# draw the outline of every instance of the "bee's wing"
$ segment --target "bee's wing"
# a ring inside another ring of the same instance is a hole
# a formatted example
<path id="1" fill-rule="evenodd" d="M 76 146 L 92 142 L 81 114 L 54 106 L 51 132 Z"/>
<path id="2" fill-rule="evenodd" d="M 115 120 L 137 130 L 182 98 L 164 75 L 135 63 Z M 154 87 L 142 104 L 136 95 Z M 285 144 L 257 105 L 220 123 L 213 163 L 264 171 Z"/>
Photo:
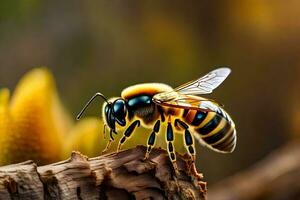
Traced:
<path id="1" fill-rule="evenodd" d="M 192 81 L 191 81 L 176 88 L 175 87 L 175 91 L 181 94 L 188 95 L 195 95 L 208 94 L 210 93 L 222 83 L 227 77 L 230 73 L 232 71 L 228 68 L 219 68 L 210 72 L 204 76 L 196 80 Z"/>
<path id="2" fill-rule="evenodd" d="M 218 107 L 220 106 L 222 106 L 213 100 L 208 99 L 196 96 L 190 95 L 183 95 L 178 93 L 178 95 L 175 99 L 168 101 L 166 101 L 154 102 L 160 105 L 171 107 L 172 107 L 197 110 L 209 112 L 216 112 L 218 111 Z"/>

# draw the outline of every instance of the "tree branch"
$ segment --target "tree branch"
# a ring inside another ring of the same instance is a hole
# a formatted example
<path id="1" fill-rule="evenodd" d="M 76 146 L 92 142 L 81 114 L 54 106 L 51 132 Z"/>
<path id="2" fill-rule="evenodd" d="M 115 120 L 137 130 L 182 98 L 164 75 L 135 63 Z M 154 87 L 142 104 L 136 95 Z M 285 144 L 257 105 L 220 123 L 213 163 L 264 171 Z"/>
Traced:
<path id="1" fill-rule="evenodd" d="M 0 167 L 0 199 L 99 199 L 118 199 L 118 200 L 135 198 L 136 199 L 206 199 L 206 183 L 193 179 L 185 173 L 186 169 L 186 164 L 182 157 L 178 156 L 177 164 L 181 173 L 176 179 L 171 163 L 165 151 L 154 148 L 148 161 L 142 161 L 145 151 L 145 147 L 139 146 L 136 148 L 116 153 L 101 156 L 89 159 L 77 152 L 73 152 L 70 159 L 60 162 L 44 166 L 38 167 L 31 161 Z"/>

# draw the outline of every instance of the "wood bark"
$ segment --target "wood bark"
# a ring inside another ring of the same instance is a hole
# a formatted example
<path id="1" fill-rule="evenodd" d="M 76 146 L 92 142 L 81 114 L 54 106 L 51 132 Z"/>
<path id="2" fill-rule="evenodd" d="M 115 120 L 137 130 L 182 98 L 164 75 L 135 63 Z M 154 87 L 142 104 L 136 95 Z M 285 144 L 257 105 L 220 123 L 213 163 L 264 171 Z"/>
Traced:
<path id="1" fill-rule="evenodd" d="M 31 161 L 0 167 L 0 199 L 61 199 L 65 200 L 70 199 L 117 199 L 119 200 L 132 199 L 206 199 L 206 183 L 195 179 L 186 174 L 186 163 L 182 157 L 178 156 L 177 164 L 180 171 L 180 175 L 176 177 L 168 157 L 165 151 L 157 149 L 152 150 L 149 160 L 143 161 L 143 157 L 145 152 L 145 147 L 139 146 L 135 148 L 117 153 L 109 154 L 90 159 L 82 155 L 78 152 L 73 152 L 70 159 L 49 165 L 37 167 L 35 163 Z"/>
<path id="2" fill-rule="evenodd" d="M 209 199 L 212 200 L 292 200 L 300 199 L 300 141 L 295 141 L 287 144 L 283 147 L 271 153 L 271 154 L 251 168 L 245 171 L 239 173 L 219 183 L 214 187 L 210 189 Z"/>

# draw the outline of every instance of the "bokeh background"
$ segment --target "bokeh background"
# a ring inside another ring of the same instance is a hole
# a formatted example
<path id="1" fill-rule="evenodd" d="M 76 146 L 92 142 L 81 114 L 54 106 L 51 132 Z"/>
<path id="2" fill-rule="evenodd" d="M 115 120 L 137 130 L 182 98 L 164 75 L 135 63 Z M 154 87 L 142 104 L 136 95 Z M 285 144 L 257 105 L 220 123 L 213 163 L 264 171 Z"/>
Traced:
<path id="1" fill-rule="evenodd" d="M 232 70 L 232 74 L 210 97 L 222 103 L 235 121 L 238 135 L 238 143 L 234 153 L 225 155 L 216 153 L 197 145 L 197 166 L 205 175 L 205 179 L 211 185 L 248 167 L 288 141 L 296 138 L 299 129 L 300 53 L 300 27 L 299 14 L 300 2 L 295 0 L 287 2 L 281 0 L 207 1 L 67 1 L 16 0 L 0 2 L 0 87 L 8 87 L 12 92 L 23 74 L 34 67 L 47 66 L 54 75 L 59 94 L 64 106 L 74 118 L 88 98 L 98 90 L 107 96 L 118 96 L 123 88 L 137 83 L 148 82 L 159 82 L 166 83 L 174 87 L 203 75 L 219 66 L 229 66 Z M 87 115 L 100 116 L 100 103 L 94 103 Z"/>

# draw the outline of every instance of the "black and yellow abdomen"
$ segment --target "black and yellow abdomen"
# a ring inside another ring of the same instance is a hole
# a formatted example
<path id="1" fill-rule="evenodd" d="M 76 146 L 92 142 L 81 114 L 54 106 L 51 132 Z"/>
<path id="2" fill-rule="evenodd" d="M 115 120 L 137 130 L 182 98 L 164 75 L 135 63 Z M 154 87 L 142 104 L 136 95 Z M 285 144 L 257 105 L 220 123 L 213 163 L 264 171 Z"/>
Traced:
<path id="1" fill-rule="evenodd" d="M 234 123 L 230 117 L 222 108 L 218 107 L 216 112 L 208 112 L 193 110 L 185 110 L 183 117 L 188 124 L 193 127 L 194 131 L 193 132 L 196 139 L 203 144 L 216 151 L 226 153 L 232 152 L 234 150 L 236 142 L 236 134 L 235 127 Z"/>

